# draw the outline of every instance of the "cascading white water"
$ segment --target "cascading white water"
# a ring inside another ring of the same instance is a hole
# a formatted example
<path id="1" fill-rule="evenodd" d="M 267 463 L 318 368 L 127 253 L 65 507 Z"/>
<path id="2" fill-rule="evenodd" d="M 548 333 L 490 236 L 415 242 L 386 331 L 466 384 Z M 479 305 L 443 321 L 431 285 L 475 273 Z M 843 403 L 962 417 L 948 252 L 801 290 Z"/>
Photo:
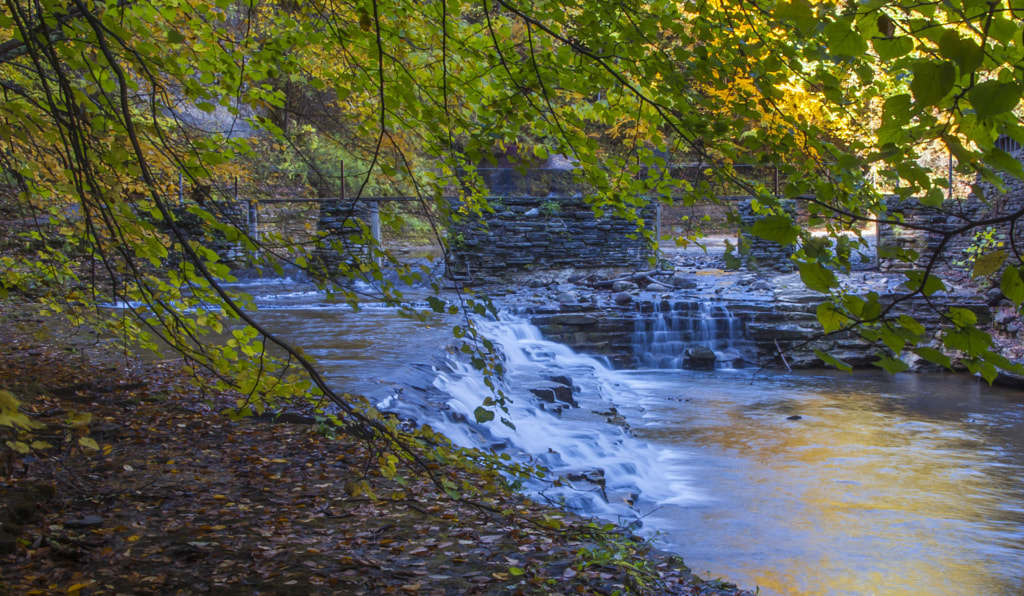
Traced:
<path id="1" fill-rule="evenodd" d="M 390 404 L 391 409 L 430 424 L 461 446 L 500 449 L 524 461 L 537 462 L 556 474 L 570 479 L 568 488 L 535 485 L 546 497 L 564 501 L 568 507 L 610 518 L 633 518 L 639 514 L 631 506 L 641 500 L 649 507 L 664 503 L 687 504 L 701 501 L 703 496 L 690 485 L 686 464 L 679 450 L 673 453 L 655 449 L 631 436 L 617 415 L 639 401 L 628 374 L 614 371 L 593 358 L 573 352 L 570 348 L 543 339 L 538 329 L 522 321 L 478 322 L 479 330 L 500 348 L 508 372 L 502 388 L 511 399 L 508 417 L 515 425 L 514 429 L 497 420 L 481 424 L 474 422 L 474 411 L 490 393 L 480 372 L 459 358 L 449 360 L 449 371 L 440 373 L 433 383 L 446 399 L 447 416 L 402 409 L 417 407 L 412 402 Z M 559 377 L 571 379 L 574 405 L 545 403 L 531 389 L 543 395 L 546 388 L 559 386 Z"/>
<path id="2" fill-rule="evenodd" d="M 747 349 L 742 320 L 732 314 L 725 305 L 704 301 L 677 301 L 657 303 L 653 312 L 640 314 L 636 319 L 633 339 L 634 359 L 640 368 L 672 369 L 687 368 L 731 368 L 743 362 Z"/>

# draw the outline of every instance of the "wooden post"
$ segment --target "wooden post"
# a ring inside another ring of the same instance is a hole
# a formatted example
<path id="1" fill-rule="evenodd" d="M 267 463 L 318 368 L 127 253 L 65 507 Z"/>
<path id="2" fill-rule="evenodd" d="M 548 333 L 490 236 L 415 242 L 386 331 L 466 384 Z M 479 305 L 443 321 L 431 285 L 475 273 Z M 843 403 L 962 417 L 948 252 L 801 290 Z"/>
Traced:
<path id="1" fill-rule="evenodd" d="M 256 240 L 258 232 L 258 201 L 250 199 L 248 205 L 248 214 L 247 218 L 248 228 L 248 232 L 251 239 Z"/>
<path id="2" fill-rule="evenodd" d="M 656 241 L 659 248 L 659 254 L 660 252 L 660 244 L 662 240 L 662 205 L 659 199 L 655 198 L 655 221 L 656 219 L 655 227 Z"/>
<path id="3" fill-rule="evenodd" d="M 952 200 L 954 196 L 954 179 L 953 168 L 954 170 L 953 155 L 951 151 L 949 152 L 948 169 L 948 181 L 949 185 L 948 194 L 948 199 Z"/>
<path id="4" fill-rule="evenodd" d="M 369 202 L 369 207 L 371 222 L 371 230 L 375 246 L 374 250 L 383 250 L 382 241 L 380 216 L 379 207 L 379 201 L 373 200 Z M 375 255 L 373 259 L 375 263 L 378 267 L 382 266 L 382 261 L 381 257 Z"/>

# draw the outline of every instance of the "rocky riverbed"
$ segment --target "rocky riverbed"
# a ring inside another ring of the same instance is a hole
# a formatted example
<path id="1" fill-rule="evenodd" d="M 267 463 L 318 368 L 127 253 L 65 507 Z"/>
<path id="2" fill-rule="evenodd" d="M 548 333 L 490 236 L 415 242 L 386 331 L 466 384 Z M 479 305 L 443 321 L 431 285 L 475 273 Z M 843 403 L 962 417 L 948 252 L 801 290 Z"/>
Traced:
<path id="1" fill-rule="evenodd" d="M 825 335 L 815 312 L 825 295 L 806 289 L 797 273 L 783 274 L 724 270 L 724 238 L 717 238 L 704 247 L 668 250 L 663 269 L 638 272 L 611 268 L 605 270 L 528 272 L 508 283 L 481 288 L 505 308 L 530 319 L 549 338 L 586 353 L 606 357 L 619 368 L 644 364 L 637 348 L 642 329 L 637 322 L 658 312 L 693 311 L 700 305 L 716 309 L 709 324 L 721 330 L 725 316 L 739 321 L 744 344 L 741 355 L 728 365 L 776 368 L 809 368 L 825 366 L 815 351 L 825 352 L 855 367 L 870 366 L 880 355 L 889 354 L 884 346 L 874 345 L 851 333 Z M 1021 341 L 1024 325 L 1013 306 L 997 289 L 988 289 L 961 275 L 949 290 L 929 297 L 906 298 L 892 312 L 911 315 L 927 328 L 931 347 L 942 348 L 935 334 L 942 321 L 942 315 L 951 305 L 973 311 L 980 326 L 992 334 L 998 353 L 1014 361 L 1024 357 Z M 877 293 L 883 306 L 906 294 L 903 274 L 872 271 L 856 271 L 839 277 L 845 291 L 860 296 Z M 706 369 L 709 363 L 706 349 L 683 355 L 683 365 Z M 936 367 L 907 351 L 902 357 L 912 370 L 930 370 Z M 963 369 L 955 354 L 951 354 L 956 368 Z"/>

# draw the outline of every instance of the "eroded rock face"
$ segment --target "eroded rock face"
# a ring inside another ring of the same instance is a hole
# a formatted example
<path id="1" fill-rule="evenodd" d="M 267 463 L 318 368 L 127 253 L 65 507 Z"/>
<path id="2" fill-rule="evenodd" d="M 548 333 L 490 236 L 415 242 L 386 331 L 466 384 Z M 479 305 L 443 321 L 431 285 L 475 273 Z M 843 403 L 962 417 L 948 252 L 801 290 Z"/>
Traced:
<path id="1" fill-rule="evenodd" d="M 816 311 L 823 295 L 808 291 L 800 285 L 798 275 L 777 276 L 768 281 L 740 284 L 741 276 L 722 274 L 717 277 L 703 276 L 697 291 L 674 290 L 668 293 L 660 292 L 591 290 L 592 295 L 586 304 L 561 305 L 548 303 L 537 307 L 530 318 L 547 338 L 567 345 L 583 353 L 607 357 L 616 367 L 627 368 L 637 366 L 638 333 L 654 333 L 654 329 L 641 329 L 637 322 L 642 314 L 672 310 L 675 303 L 704 303 L 728 310 L 730 318 L 742 321 L 742 334 L 751 352 L 741 354 L 738 361 L 732 353 L 727 356 L 730 362 L 746 361 L 750 365 L 779 369 L 824 367 L 815 350 L 827 353 L 855 367 L 870 366 L 877 358 L 879 349 L 853 333 L 825 335 L 817 320 Z M 994 322 L 1003 332 L 1023 333 L 1020 319 L 1004 314 L 995 319 L 997 312 L 987 305 L 985 295 L 936 295 L 929 298 L 930 306 L 919 298 L 901 302 L 892 315 L 911 314 L 932 333 L 941 323 L 940 313 L 950 306 L 968 309 L 975 313 L 981 326 Z M 701 349 L 683 337 L 674 365 L 702 369 L 713 368 L 718 361 L 713 351 Z M 865 278 L 865 291 L 878 291 L 886 299 L 886 279 L 875 279 L 877 272 L 871 279 Z M 915 370 L 929 370 L 935 366 L 916 360 L 908 363 Z M 709 322 L 714 328 L 724 318 Z"/>

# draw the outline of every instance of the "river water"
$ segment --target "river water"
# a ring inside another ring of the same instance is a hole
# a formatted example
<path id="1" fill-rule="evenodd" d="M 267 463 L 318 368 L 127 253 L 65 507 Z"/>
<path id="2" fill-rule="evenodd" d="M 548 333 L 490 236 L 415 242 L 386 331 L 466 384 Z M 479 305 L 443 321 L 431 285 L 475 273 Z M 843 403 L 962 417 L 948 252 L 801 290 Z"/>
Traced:
<path id="1" fill-rule="evenodd" d="M 691 371 L 657 370 L 613 371 L 598 361 L 542 339 L 535 328 L 517 321 L 479 323 L 487 335 L 502 345 L 509 371 L 507 390 L 514 400 L 510 412 L 516 431 L 496 422 L 481 426 L 465 422 L 488 392 L 478 374 L 444 349 L 452 342 L 451 321 L 438 317 L 424 321 L 400 317 L 396 310 L 369 305 L 358 312 L 325 303 L 321 295 L 288 286 L 258 289 L 259 319 L 303 345 L 340 390 L 362 393 L 386 408 L 439 428 L 459 443 L 501 449 L 572 476 L 571 489 L 544 490 L 540 495 L 580 510 L 638 526 L 664 549 L 678 552 L 701 577 L 721 577 L 765 594 L 1024 594 L 1024 393 L 991 388 L 965 376 L 817 372 L 784 374 L 739 370 Z M 570 377 L 578 407 L 542 402 L 530 391 L 558 386 L 560 375 Z"/>

